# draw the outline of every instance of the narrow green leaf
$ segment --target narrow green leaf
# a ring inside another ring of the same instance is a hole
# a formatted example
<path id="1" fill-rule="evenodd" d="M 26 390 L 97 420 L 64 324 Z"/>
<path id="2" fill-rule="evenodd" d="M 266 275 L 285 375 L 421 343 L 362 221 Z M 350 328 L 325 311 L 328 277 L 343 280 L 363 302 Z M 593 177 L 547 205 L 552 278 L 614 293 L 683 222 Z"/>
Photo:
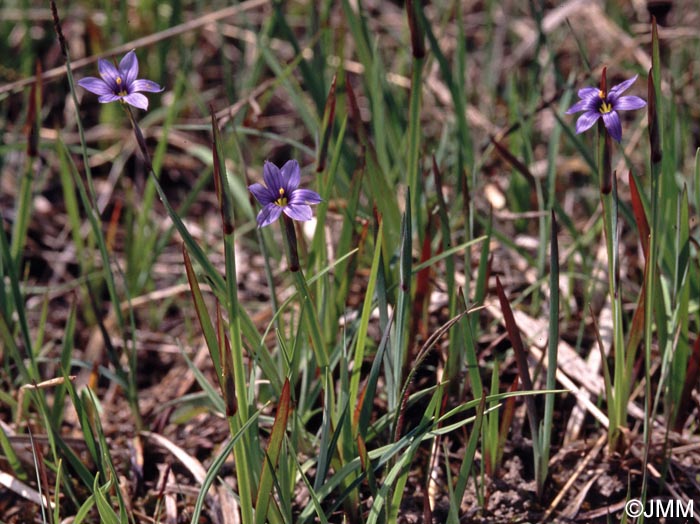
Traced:
<path id="1" fill-rule="evenodd" d="M 335 431 L 333 431 L 332 406 L 331 398 L 333 392 L 328 388 L 324 392 L 323 420 L 319 453 L 316 478 L 314 484 L 314 490 L 318 491 L 323 486 L 329 471 L 332 460 L 336 452 L 336 448 L 341 432 L 339 428 L 343 428 L 349 415 L 349 402 L 345 402 L 338 418 L 335 424 Z M 330 374 L 330 370 L 327 368 L 321 371 L 326 374 Z M 330 379 L 328 376 L 325 380 L 330 384 Z"/>
<path id="2" fill-rule="evenodd" d="M 320 501 L 316 493 L 316 489 L 309 482 L 306 473 L 302 469 L 300 464 L 295 457 L 294 463 L 296 466 L 300 477 L 303 481 L 309 493 L 309 497 L 311 498 L 312 504 L 311 506 L 307 506 L 307 508 L 312 507 L 316 510 L 316 514 L 321 524 L 329 524 Z"/>
<path id="3" fill-rule="evenodd" d="M 27 481 L 28 476 L 12 445 L 5 432 L 4 426 L 0 426 L 0 448 L 2 449 L 4 458 L 7 462 L 11 470 L 15 477 L 22 481 Z"/>
<path id="4" fill-rule="evenodd" d="M 399 285 L 395 331 L 396 335 L 389 356 L 390 365 L 389 369 L 394 378 L 396 387 L 400 384 L 407 352 L 407 334 L 410 311 L 412 272 L 412 227 L 411 188 L 407 188 L 405 199 L 405 211 L 402 218 L 401 231 L 401 240 L 399 270 Z M 388 407 L 390 412 L 397 410 L 401 397 L 398 390 L 387 392 L 389 400 Z M 396 436 L 400 431 L 399 423 L 393 430 Z"/>
<path id="5" fill-rule="evenodd" d="M 359 435 L 364 439 L 366 439 L 375 398 L 376 390 L 380 374 L 381 366 L 388 342 L 389 342 L 394 315 L 393 310 L 384 332 L 372 364 L 369 375 L 367 379 L 366 392 L 358 422 Z"/>
<path id="6" fill-rule="evenodd" d="M 93 489 L 96 504 L 102 524 L 120 524 L 120 519 L 110 504 L 106 494 L 108 494 L 112 486 L 112 480 L 101 486 L 98 484 L 99 473 L 95 478 Z"/>
<path id="7" fill-rule="evenodd" d="M 267 459 L 263 464 L 262 473 L 257 494 L 255 508 L 255 518 L 256 524 L 263 524 L 266 520 L 268 510 L 273 494 L 272 490 L 274 470 L 277 466 L 282 448 L 288 420 L 291 410 L 290 384 L 288 380 L 285 380 L 278 405 L 278 409 L 273 426 L 269 441 L 266 455 Z"/>
<path id="8" fill-rule="evenodd" d="M 320 172 L 324 171 L 326 163 L 326 159 L 335 117 L 336 99 L 336 88 L 337 74 L 334 74 L 326 101 L 320 131 L 320 142 L 318 150 L 316 171 Z"/>
<path id="9" fill-rule="evenodd" d="M 695 209 L 700 211 L 700 147 L 696 149 L 694 168 L 694 176 L 695 198 Z"/>
<path id="10" fill-rule="evenodd" d="M 226 407 L 225 413 L 227 417 L 231 417 L 235 415 L 237 411 L 237 403 L 235 387 L 235 374 L 231 347 L 226 334 L 224 321 L 221 312 L 221 307 L 217 303 L 217 338 L 221 354 L 222 370 L 219 379 Z"/>
<path id="11" fill-rule="evenodd" d="M 383 228 L 381 220 L 380 222 L 375 241 L 374 254 L 368 282 L 361 314 L 360 324 L 358 330 L 355 348 L 353 364 L 353 371 L 351 376 L 349 397 L 351 402 L 357 403 L 357 396 L 359 387 L 360 373 L 364 359 L 367 334 L 370 316 L 373 306 L 380 256 L 382 249 Z"/>
<path id="12" fill-rule="evenodd" d="M 70 375 L 71 360 L 73 355 L 77 308 L 75 304 L 71 304 L 63 336 L 63 343 L 61 353 L 61 370 L 64 376 Z M 56 389 L 54 400 L 50 414 L 51 423 L 53 427 L 61 427 L 64 414 L 65 400 L 67 393 L 67 385 L 64 378 L 64 382 L 59 385 Z"/>
<path id="13" fill-rule="evenodd" d="M 92 509 L 95 504 L 95 494 L 91 494 L 85 501 L 81 506 L 75 516 L 72 524 L 82 524 L 85 519 L 89 517 Z"/>
<path id="14" fill-rule="evenodd" d="M 228 459 L 235 447 L 243 436 L 245 432 L 249 431 L 252 426 L 257 422 L 261 411 L 258 411 L 250 416 L 246 422 L 231 438 L 221 449 L 212 463 L 203 482 L 195 503 L 192 513 L 191 524 L 200 524 L 200 518 L 209 489 L 217 478 L 221 468 Z"/>
<path id="15" fill-rule="evenodd" d="M 454 496 L 450 498 L 450 509 L 448 515 L 447 522 L 451 524 L 458 524 L 459 501 L 463 500 L 464 494 L 471 472 L 477 445 L 481 431 L 487 398 L 486 396 L 482 396 L 479 400 L 474 427 L 472 429 L 460 468 L 454 492 Z"/>
<path id="16" fill-rule="evenodd" d="M 63 461 L 59 458 L 56 470 L 56 475 L 54 487 L 54 500 L 58 502 L 62 499 L 61 486 L 63 482 L 63 477 L 64 473 L 63 468 Z M 61 504 L 56 502 L 54 506 L 53 519 L 52 523 L 60 523 L 60 516 Z"/>
<path id="17" fill-rule="evenodd" d="M 548 341 L 546 389 L 553 390 L 556 385 L 557 360 L 559 337 L 559 256 L 556 215 L 552 209 L 550 228 L 551 232 L 550 247 L 550 277 L 549 281 L 550 293 L 550 311 Z M 545 398 L 545 411 L 539 438 L 542 448 L 542 454 L 540 458 L 539 478 L 537 479 L 538 493 L 542 495 L 547 476 L 550 452 L 555 398 L 553 394 L 548 394 Z"/>
<path id="18" fill-rule="evenodd" d="M 684 383 L 677 414 L 674 424 L 675 431 L 681 433 L 689 417 L 692 413 L 695 407 L 692 395 L 700 377 L 700 335 L 695 339 L 688 363 L 687 370 L 685 374 Z"/>
<path id="19" fill-rule="evenodd" d="M 193 299 L 195 311 L 197 315 L 209 352 L 211 358 L 218 377 L 220 377 L 222 369 L 221 364 L 220 351 L 217 340 L 217 336 L 203 297 L 186 245 L 183 244 L 182 249 L 186 273 Z"/>

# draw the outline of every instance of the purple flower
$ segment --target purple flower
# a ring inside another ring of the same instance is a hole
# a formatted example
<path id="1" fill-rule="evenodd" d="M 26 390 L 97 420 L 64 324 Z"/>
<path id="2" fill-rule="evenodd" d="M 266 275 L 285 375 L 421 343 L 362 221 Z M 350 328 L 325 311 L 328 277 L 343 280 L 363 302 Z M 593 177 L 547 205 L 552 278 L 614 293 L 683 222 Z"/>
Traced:
<path id="1" fill-rule="evenodd" d="M 135 51 L 131 50 L 120 61 L 118 68 L 107 60 L 98 59 L 98 70 L 102 78 L 88 77 L 81 79 L 77 84 L 85 89 L 99 96 L 99 102 L 104 103 L 119 101 L 144 110 L 148 109 L 148 99 L 139 92 L 160 92 L 164 89 L 154 81 L 143 79 L 137 79 L 139 67 Z"/>
<path id="2" fill-rule="evenodd" d="M 622 134 L 621 122 L 618 114 L 619 110 L 635 110 L 646 106 L 646 101 L 636 96 L 620 96 L 637 80 L 637 75 L 613 87 L 606 93 L 604 89 L 600 89 L 596 87 L 587 87 L 578 91 L 579 101 L 566 111 L 566 115 L 584 111 L 576 123 L 576 133 L 579 134 L 589 129 L 602 117 L 606 128 L 612 138 L 620 143 Z"/>
<path id="3" fill-rule="evenodd" d="M 301 176 L 300 168 L 296 160 L 288 160 L 281 169 L 269 161 L 264 162 L 263 176 L 267 187 L 257 183 L 250 185 L 248 189 L 263 207 L 257 216 L 258 227 L 262 228 L 272 223 L 279 218 L 282 212 L 294 220 L 307 221 L 312 218 L 312 211 L 309 204 L 318 204 L 323 200 L 315 191 L 299 188 Z"/>

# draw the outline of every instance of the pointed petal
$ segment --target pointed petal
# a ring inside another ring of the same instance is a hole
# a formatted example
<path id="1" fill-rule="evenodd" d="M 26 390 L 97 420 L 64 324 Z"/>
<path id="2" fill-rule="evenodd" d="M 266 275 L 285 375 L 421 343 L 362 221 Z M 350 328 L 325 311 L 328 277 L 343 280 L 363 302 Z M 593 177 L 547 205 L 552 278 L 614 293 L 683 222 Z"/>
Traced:
<path id="1" fill-rule="evenodd" d="M 130 88 L 131 92 L 160 92 L 164 90 L 160 85 L 153 81 L 144 79 L 138 79 L 131 83 Z"/>
<path id="2" fill-rule="evenodd" d="M 110 62 L 103 59 L 98 59 L 98 70 L 100 75 L 110 88 L 111 92 L 117 92 L 119 89 L 119 87 L 116 80 L 119 76 L 119 72 L 115 66 Z"/>
<path id="3" fill-rule="evenodd" d="M 289 205 L 310 204 L 319 204 L 322 200 L 319 194 L 312 190 L 304 189 L 296 189 L 291 195 L 289 199 Z"/>
<path id="4" fill-rule="evenodd" d="M 286 191 L 290 193 L 297 189 L 300 183 L 301 177 L 299 163 L 295 160 L 288 160 L 283 166 L 280 171 L 284 182 Z"/>
<path id="5" fill-rule="evenodd" d="M 598 88 L 594 87 L 587 87 L 579 90 L 578 93 L 579 98 L 584 99 L 592 98 L 595 97 L 599 97 L 600 90 Z"/>
<path id="6" fill-rule="evenodd" d="M 99 96 L 98 101 L 101 103 L 107 103 L 121 100 L 121 97 L 110 92 L 110 93 L 103 95 Z"/>
<path id="7" fill-rule="evenodd" d="M 119 70 L 123 77 L 123 80 L 128 88 L 137 78 L 139 69 L 138 61 L 134 49 L 125 55 L 120 62 L 119 66 Z"/>
<path id="8" fill-rule="evenodd" d="M 639 75 L 635 75 L 635 76 L 611 88 L 608 94 L 608 101 L 611 103 L 621 94 L 625 91 L 635 82 Z"/>
<path id="9" fill-rule="evenodd" d="M 286 188 L 279 169 L 276 165 L 269 161 L 265 161 L 263 169 L 263 174 L 264 180 L 269 190 L 275 194 L 282 188 Z"/>
<path id="10" fill-rule="evenodd" d="M 603 120 L 606 128 L 611 137 L 619 143 L 621 139 L 622 132 L 620 118 L 616 111 L 611 111 L 611 112 L 603 114 Z"/>
<path id="11" fill-rule="evenodd" d="M 566 114 L 573 114 L 582 111 L 597 111 L 598 105 L 600 101 L 599 96 L 594 98 L 589 98 L 580 100 L 566 111 Z"/>
<path id="12" fill-rule="evenodd" d="M 78 81 L 78 85 L 92 93 L 99 95 L 113 94 L 113 92 L 104 80 L 94 77 L 87 77 Z"/>
<path id="13" fill-rule="evenodd" d="M 258 213 L 257 218 L 258 227 L 261 228 L 266 226 L 272 223 L 278 219 L 282 212 L 282 208 L 274 204 L 268 204 Z"/>
<path id="14" fill-rule="evenodd" d="M 576 123 L 576 133 L 579 134 L 584 132 L 592 127 L 597 121 L 601 115 L 600 113 L 591 111 L 587 111 L 581 115 L 578 119 Z"/>
<path id="15" fill-rule="evenodd" d="M 248 187 L 249 191 L 253 194 L 258 201 L 262 206 L 269 204 L 275 200 L 276 195 L 272 194 L 268 189 L 259 183 L 255 183 Z"/>
<path id="16" fill-rule="evenodd" d="M 310 220 L 313 216 L 310 206 L 302 204 L 290 204 L 286 206 L 285 205 L 284 210 L 285 214 L 291 218 L 298 221 L 306 221 Z"/>
<path id="17" fill-rule="evenodd" d="M 132 93 L 123 97 L 123 100 L 133 106 L 144 110 L 148 110 L 148 99 L 143 95 L 139 93 Z"/>
<path id="18" fill-rule="evenodd" d="M 640 109 L 646 106 L 646 101 L 636 96 L 621 96 L 615 103 L 613 109 L 617 111 L 618 110 L 635 110 Z"/>

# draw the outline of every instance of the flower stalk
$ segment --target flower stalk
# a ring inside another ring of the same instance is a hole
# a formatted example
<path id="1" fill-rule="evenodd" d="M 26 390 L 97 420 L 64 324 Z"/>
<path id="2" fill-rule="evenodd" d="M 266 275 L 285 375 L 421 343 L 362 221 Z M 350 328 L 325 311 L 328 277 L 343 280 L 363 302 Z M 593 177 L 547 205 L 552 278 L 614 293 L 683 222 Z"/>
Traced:
<path id="1" fill-rule="evenodd" d="M 599 140 L 598 156 L 601 202 L 603 209 L 604 232 L 608 262 L 608 286 L 609 300 L 612 313 L 613 332 L 612 349 L 615 355 L 612 394 L 612 398 L 608 398 L 609 412 L 608 444 L 610 451 L 620 451 L 625 445 L 623 438 L 624 433 L 621 429 L 625 423 L 627 415 L 627 405 L 630 389 L 630 375 L 627 371 L 627 360 L 625 352 L 621 297 L 619 291 L 619 256 L 617 231 L 618 227 L 618 208 L 616 174 L 611 168 L 612 146 L 611 138 L 601 120 L 598 127 Z"/>
<path id="2" fill-rule="evenodd" d="M 294 222 L 289 216 L 284 215 L 283 218 L 286 243 L 285 244 L 289 267 L 290 272 L 298 272 L 300 268 L 298 252 L 297 240 Z"/>
<path id="3" fill-rule="evenodd" d="M 619 451 L 625 448 L 623 427 L 627 417 L 627 405 L 631 387 L 631 360 L 625 350 L 622 314 L 622 303 L 619 289 L 618 216 L 618 208 L 616 174 L 612 170 L 612 141 L 621 142 L 622 129 L 619 111 L 640 109 L 648 104 L 637 96 L 621 96 L 637 79 L 637 75 L 607 90 L 607 68 L 603 68 L 599 87 L 586 87 L 578 91 L 579 101 L 565 112 L 569 114 L 583 112 L 576 121 L 576 134 L 583 133 L 597 123 L 598 135 L 597 158 L 606 247 L 608 258 L 608 289 L 613 325 L 612 350 L 615 358 L 613 384 L 607 383 L 609 415 L 608 442 L 610 451 Z"/>

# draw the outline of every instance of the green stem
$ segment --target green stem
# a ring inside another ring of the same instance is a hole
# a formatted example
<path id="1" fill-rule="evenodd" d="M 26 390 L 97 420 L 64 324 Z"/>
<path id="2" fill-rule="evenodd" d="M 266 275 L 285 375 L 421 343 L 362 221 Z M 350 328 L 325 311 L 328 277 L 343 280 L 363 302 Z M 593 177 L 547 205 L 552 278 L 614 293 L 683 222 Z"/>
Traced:
<path id="1" fill-rule="evenodd" d="M 603 209 L 604 231 L 608 262 L 608 289 L 612 313 L 614 363 L 613 398 L 608 398 L 609 414 L 608 443 L 611 451 L 615 450 L 622 444 L 619 439 L 621 435 L 620 429 L 625 423 L 627 412 L 627 401 L 630 389 L 629 384 L 630 377 L 626 374 L 626 365 L 623 327 L 622 318 L 622 306 L 620 294 L 618 277 L 619 273 L 617 227 L 618 212 L 617 207 L 617 189 L 616 176 L 611 167 L 612 141 L 603 124 L 599 120 L 598 131 L 598 162 L 599 168 L 601 201 Z"/>
<path id="2" fill-rule="evenodd" d="M 299 263 L 296 233 L 293 220 L 283 214 L 286 243 L 285 243 L 290 270 L 295 277 L 297 289 L 302 301 L 304 323 L 310 337 L 317 364 L 322 371 L 328 366 L 329 360 L 324 345 L 317 313 L 311 295 L 309 288 Z"/>

